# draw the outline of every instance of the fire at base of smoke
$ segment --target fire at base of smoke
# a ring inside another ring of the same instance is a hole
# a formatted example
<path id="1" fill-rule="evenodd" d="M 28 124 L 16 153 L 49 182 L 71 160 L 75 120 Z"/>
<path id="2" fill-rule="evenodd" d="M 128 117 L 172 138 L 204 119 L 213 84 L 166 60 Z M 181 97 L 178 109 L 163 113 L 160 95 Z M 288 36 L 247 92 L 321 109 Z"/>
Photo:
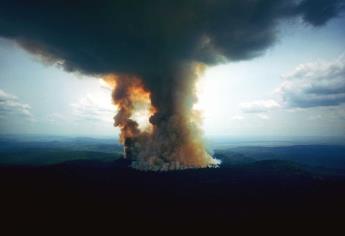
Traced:
<path id="1" fill-rule="evenodd" d="M 168 171 L 183 170 L 192 169 L 211 168 L 218 168 L 220 165 L 221 163 L 222 162 L 216 159 L 213 159 L 214 161 L 215 162 L 206 166 L 200 167 L 190 166 L 186 166 L 177 162 L 166 163 L 161 166 L 153 166 L 148 163 L 140 161 L 134 161 L 131 163 L 131 167 L 138 170 L 145 171 L 158 171 L 163 172 Z"/>
<path id="2" fill-rule="evenodd" d="M 119 109 L 117 114 L 114 118 L 114 125 L 120 128 L 120 141 L 124 146 L 124 157 L 132 161 L 131 166 L 136 169 L 140 170 L 161 171 L 191 169 L 192 168 L 207 168 L 219 166 L 220 162 L 212 157 L 205 151 L 200 128 L 200 114 L 192 109 L 193 102 L 186 105 L 184 101 L 195 101 L 195 94 L 186 92 L 182 89 L 176 87 L 178 97 L 172 99 L 168 104 L 175 108 L 169 110 L 169 112 L 162 112 L 163 109 L 152 104 L 150 91 L 146 88 L 142 80 L 136 76 L 127 76 L 109 75 L 104 79 L 108 84 L 113 86 L 113 102 Z M 188 87 L 188 91 L 195 91 L 193 87 L 204 67 L 199 64 L 192 64 L 191 66 L 187 66 L 180 70 L 180 74 L 187 83 L 181 83 L 181 87 Z M 139 112 L 149 114 L 147 118 L 150 122 L 148 127 L 140 128 L 134 115 Z"/>

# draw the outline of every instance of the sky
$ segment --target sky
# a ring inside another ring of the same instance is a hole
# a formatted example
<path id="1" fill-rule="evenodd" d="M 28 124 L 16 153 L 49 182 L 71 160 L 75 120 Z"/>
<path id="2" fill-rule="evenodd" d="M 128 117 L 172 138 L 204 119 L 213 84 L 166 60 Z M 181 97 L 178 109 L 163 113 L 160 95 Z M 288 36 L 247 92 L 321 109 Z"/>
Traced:
<path id="1" fill-rule="evenodd" d="M 345 25 L 345 16 L 329 20 L 323 27 L 314 27 L 297 20 L 280 23 L 278 42 L 264 51 L 263 55 L 246 60 L 240 60 L 209 67 L 197 83 L 198 101 L 194 108 L 202 111 L 203 121 L 202 128 L 206 136 L 345 136 L 345 29 L 341 26 Z M 117 113 L 111 99 L 111 89 L 99 78 L 75 72 L 68 72 L 56 63 L 51 64 L 38 56 L 30 54 L 13 41 L 0 37 L 0 133 L 5 134 L 31 134 L 89 136 L 117 136 L 119 132 L 113 125 L 113 116 Z"/>

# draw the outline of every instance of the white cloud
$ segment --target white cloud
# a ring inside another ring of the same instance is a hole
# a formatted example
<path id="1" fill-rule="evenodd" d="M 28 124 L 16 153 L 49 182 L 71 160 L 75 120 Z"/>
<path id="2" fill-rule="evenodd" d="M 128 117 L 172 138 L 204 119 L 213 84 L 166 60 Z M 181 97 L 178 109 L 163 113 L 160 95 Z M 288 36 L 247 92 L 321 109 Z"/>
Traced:
<path id="1" fill-rule="evenodd" d="M 343 56 L 332 62 L 317 62 L 302 64 L 298 66 L 291 72 L 282 76 L 283 82 L 276 91 L 285 106 L 295 108 L 304 108 L 328 106 L 336 106 L 345 103 L 345 57 Z"/>
<path id="2" fill-rule="evenodd" d="M 5 119 L 14 116 L 20 116 L 33 121 L 33 117 L 31 113 L 31 109 L 30 105 L 20 102 L 20 100 L 15 96 L 11 94 L 9 94 L 0 89 L 0 119 Z"/>
<path id="3" fill-rule="evenodd" d="M 242 103 L 240 105 L 241 111 L 245 113 L 262 113 L 270 111 L 275 109 L 280 108 L 280 104 L 276 101 L 272 99 L 268 99 L 270 100 L 261 100 L 248 102 Z"/>
<path id="4" fill-rule="evenodd" d="M 264 114 L 257 114 L 257 116 L 261 119 L 265 120 L 269 120 L 270 118 L 268 115 Z"/>
<path id="5" fill-rule="evenodd" d="M 244 117 L 241 115 L 235 115 L 231 117 L 231 119 L 236 120 L 244 120 Z"/>
<path id="6" fill-rule="evenodd" d="M 242 103 L 240 105 L 241 111 L 245 113 L 255 113 L 260 118 L 265 120 L 270 119 L 265 113 L 278 109 L 285 108 L 290 111 L 303 110 L 307 108 L 328 107 L 341 108 L 345 103 L 345 56 L 343 56 L 332 62 L 316 62 L 301 64 L 296 67 L 293 71 L 282 76 L 283 81 L 279 87 L 275 91 L 276 99 L 260 100 Z M 315 120 L 323 118 L 323 115 L 314 116 L 309 116 L 309 120 Z M 328 112 L 337 113 L 337 117 L 342 117 L 338 110 L 340 109 L 333 109 Z"/>
<path id="7" fill-rule="evenodd" d="M 76 102 L 71 104 L 72 109 L 73 107 L 73 112 L 78 118 L 82 120 L 99 121 L 109 123 L 113 123 L 113 118 L 115 114 L 116 110 L 114 106 L 111 101 L 111 96 L 107 93 L 96 93 L 94 94 L 88 94 L 84 97 L 80 99 Z"/>

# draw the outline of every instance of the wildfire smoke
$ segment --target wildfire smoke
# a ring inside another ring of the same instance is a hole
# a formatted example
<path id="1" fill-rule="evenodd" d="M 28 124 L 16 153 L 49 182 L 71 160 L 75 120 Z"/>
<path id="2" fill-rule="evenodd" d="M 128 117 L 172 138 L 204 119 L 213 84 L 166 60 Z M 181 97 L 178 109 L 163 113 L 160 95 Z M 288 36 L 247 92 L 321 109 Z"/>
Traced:
<path id="1" fill-rule="evenodd" d="M 114 118 L 114 126 L 120 127 L 120 141 L 124 146 L 124 156 L 132 161 L 132 167 L 137 169 L 146 170 L 161 171 L 194 168 L 215 167 L 220 163 L 211 157 L 205 150 L 201 136 L 200 123 L 200 113 L 192 109 L 192 105 L 196 101 L 195 91 L 195 81 L 202 73 L 205 67 L 201 64 L 194 64 L 190 66 L 191 71 L 182 73 L 181 76 L 189 76 L 181 79 L 182 82 L 190 81 L 187 89 L 176 91 L 177 97 L 170 100 L 169 107 L 175 107 L 163 116 L 158 106 L 154 106 L 151 102 L 151 95 L 142 80 L 136 76 L 107 75 L 103 80 L 113 87 L 113 102 L 119 109 L 117 114 Z M 150 125 L 141 130 L 137 121 L 133 118 L 133 114 L 139 110 L 149 109 L 150 115 L 149 119 Z M 187 83 L 182 83 L 181 86 L 185 87 Z M 186 94 L 180 93 L 186 90 Z"/>

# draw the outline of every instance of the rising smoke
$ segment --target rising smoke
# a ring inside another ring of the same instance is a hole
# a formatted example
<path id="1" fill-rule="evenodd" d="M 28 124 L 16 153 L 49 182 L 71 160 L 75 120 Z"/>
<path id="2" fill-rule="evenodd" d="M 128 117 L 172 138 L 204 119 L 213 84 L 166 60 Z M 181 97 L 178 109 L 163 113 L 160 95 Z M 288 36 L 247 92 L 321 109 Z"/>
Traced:
<path id="1" fill-rule="evenodd" d="M 120 110 L 114 119 L 115 125 L 121 129 L 120 141 L 124 144 L 126 157 L 132 160 L 132 166 L 139 169 L 161 170 L 215 166 L 218 162 L 207 154 L 204 149 L 198 124 L 199 119 L 192 107 L 196 100 L 195 93 L 195 81 L 202 73 L 206 66 L 229 61 L 249 59 L 260 55 L 263 51 L 274 43 L 277 35 L 277 27 L 282 20 L 296 18 L 314 26 L 321 26 L 337 15 L 344 6 L 344 0 L 187 0 L 183 1 L 161 0 L 136 1 L 134 0 L 72 1 L 64 3 L 60 1 L 12 1 L 3 0 L 0 5 L 0 36 L 14 40 L 21 46 L 32 53 L 39 55 L 47 61 L 61 65 L 66 71 L 76 71 L 91 75 L 101 76 L 114 87 L 113 100 Z M 146 106 L 151 114 L 150 121 L 151 125 L 145 129 L 140 129 L 138 123 L 133 117 L 135 110 Z"/>
<path id="2" fill-rule="evenodd" d="M 163 94 L 166 96 L 164 101 L 158 101 L 162 98 L 159 95 L 154 101 L 154 95 L 149 92 L 140 78 L 126 75 L 122 76 L 111 75 L 105 77 L 105 81 L 114 86 L 113 95 L 113 102 L 119 107 L 119 111 L 114 118 L 114 126 L 121 128 L 120 141 L 124 146 L 125 158 L 132 160 L 132 167 L 143 170 L 158 170 L 162 171 L 189 168 L 213 167 L 219 165 L 218 161 L 214 159 L 205 151 L 199 127 L 200 118 L 198 113 L 191 108 L 197 99 L 194 90 L 195 81 L 204 70 L 204 66 L 200 64 L 185 64 L 181 64 L 181 68 L 176 68 L 168 75 L 173 76 L 169 79 L 171 88 L 171 94 Z M 151 114 L 150 119 L 151 126 L 143 130 L 139 130 L 139 124 L 132 118 L 134 111 L 148 106 Z"/>

